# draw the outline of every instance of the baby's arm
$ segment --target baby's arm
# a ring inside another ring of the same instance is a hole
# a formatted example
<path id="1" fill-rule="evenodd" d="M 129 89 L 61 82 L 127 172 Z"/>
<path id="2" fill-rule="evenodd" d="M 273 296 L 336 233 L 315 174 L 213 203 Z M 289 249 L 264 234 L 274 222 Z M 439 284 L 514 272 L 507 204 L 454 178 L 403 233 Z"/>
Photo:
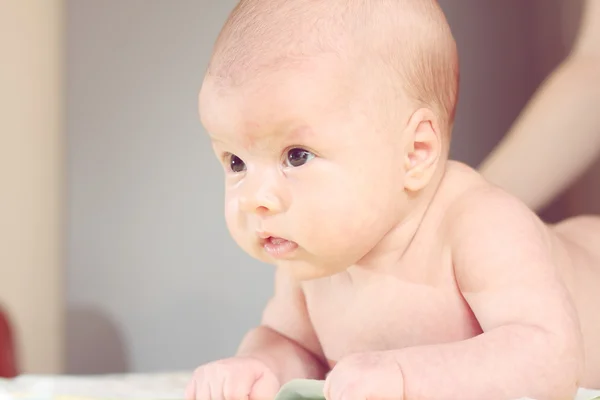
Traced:
<path id="1" fill-rule="evenodd" d="M 323 361 L 320 346 L 309 319 L 302 289 L 297 282 L 282 270 L 276 272 L 275 283 L 275 294 L 268 304 L 263 314 L 261 325 L 249 332 L 244 338 L 237 352 L 237 356 L 251 356 L 264 362 L 278 377 L 280 384 L 284 384 L 289 380 L 298 378 L 309 379 L 323 379 L 327 370 Z"/>
<path id="2" fill-rule="evenodd" d="M 571 54 L 552 72 L 527 105 L 507 135 L 485 160 L 480 167 L 481 173 L 489 180 L 520 198 L 531 208 L 540 210 L 577 179 L 600 155 L 600 114 L 597 110 L 600 99 L 600 15 L 600 3 L 596 0 L 586 0 L 584 20 L 575 46 Z"/>
<path id="3" fill-rule="evenodd" d="M 561 279 L 546 231 L 539 220 L 517 200 L 500 193 L 494 189 L 483 189 L 480 193 L 471 194 L 451 215 L 449 244 L 452 250 L 457 284 L 484 331 L 482 335 L 460 342 L 410 348 L 398 351 L 395 358 L 403 374 L 405 387 L 406 399 L 502 399 L 528 397 L 536 399 L 571 399 L 576 392 L 582 365 L 583 352 L 577 316 L 566 289 Z"/>

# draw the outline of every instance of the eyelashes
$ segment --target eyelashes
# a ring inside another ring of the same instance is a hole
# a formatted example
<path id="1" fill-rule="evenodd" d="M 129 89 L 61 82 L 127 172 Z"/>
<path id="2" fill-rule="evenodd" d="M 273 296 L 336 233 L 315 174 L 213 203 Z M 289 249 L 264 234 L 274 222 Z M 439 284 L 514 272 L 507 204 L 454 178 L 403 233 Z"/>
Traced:
<path id="1" fill-rule="evenodd" d="M 285 167 L 298 168 L 305 165 L 317 156 L 314 153 L 304 148 L 296 146 L 288 149 L 284 154 L 283 160 Z M 235 174 L 241 173 L 246 170 L 246 163 L 238 156 L 232 153 L 224 153 L 222 158 L 225 165 L 229 171 Z"/>
<path id="2" fill-rule="evenodd" d="M 299 167 L 304 165 L 315 157 L 313 153 L 309 151 L 299 147 L 295 147 L 287 151 L 286 157 L 286 161 L 288 166 L 295 167 Z"/>
<path id="3" fill-rule="evenodd" d="M 226 159 L 230 171 L 234 173 L 238 173 L 242 172 L 246 170 L 246 166 L 243 160 L 234 154 L 229 153 Z"/>

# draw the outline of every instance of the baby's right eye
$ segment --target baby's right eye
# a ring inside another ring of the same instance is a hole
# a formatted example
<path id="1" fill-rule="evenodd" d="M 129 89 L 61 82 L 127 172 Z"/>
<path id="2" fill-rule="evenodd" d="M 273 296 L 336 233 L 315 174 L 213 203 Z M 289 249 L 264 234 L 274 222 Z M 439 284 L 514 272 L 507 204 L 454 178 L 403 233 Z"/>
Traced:
<path id="1" fill-rule="evenodd" d="M 299 167 L 305 164 L 313 158 L 314 158 L 314 154 L 308 151 L 301 148 L 293 148 L 288 151 L 286 163 L 292 167 Z"/>
<path id="2" fill-rule="evenodd" d="M 229 166 L 232 172 L 237 173 L 244 171 L 246 168 L 245 163 L 237 156 L 233 154 L 229 154 Z"/>

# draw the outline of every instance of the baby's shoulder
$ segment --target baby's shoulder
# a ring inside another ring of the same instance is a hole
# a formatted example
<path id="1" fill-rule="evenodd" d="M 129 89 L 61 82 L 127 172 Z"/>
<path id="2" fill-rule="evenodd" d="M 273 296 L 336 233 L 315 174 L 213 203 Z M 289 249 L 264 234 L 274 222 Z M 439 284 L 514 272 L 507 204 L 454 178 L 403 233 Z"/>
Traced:
<path id="1" fill-rule="evenodd" d="M 455 278 L 461 290 L 465 293 L 475 293 L 494 286 L 499 282 L 513 282 L 513 278 L 523 272 L 526 265 L 532 275 L 546 273 L 535 268 L 546 268 L 553 254 L 554 242 L 551 232 L 540 218 L 518 198 L 498 187 L 487 182 L 482 178 L 469 180 L 469 184 L 462 187 L 462 191 L 456 195 L 448 206 L 443 225 L 443 237 L 444 247 L 451 260 Z"/>
<path id="2" fill-rule="evenodd" d="M 518 198 L 486 180 L 475 170 L 459 163 L 450 164 L 442 185 L 449 194 L 444 211 L 444 230 L 450 242 L 457 242 L 451 239 L 464 237 L 464 235 L 484 235 L 492 231 L 506 229 L 514 231 L 523 231 L 536 232 L 541 235 L 547 232 L 547 227 L 534 211 Z"/>

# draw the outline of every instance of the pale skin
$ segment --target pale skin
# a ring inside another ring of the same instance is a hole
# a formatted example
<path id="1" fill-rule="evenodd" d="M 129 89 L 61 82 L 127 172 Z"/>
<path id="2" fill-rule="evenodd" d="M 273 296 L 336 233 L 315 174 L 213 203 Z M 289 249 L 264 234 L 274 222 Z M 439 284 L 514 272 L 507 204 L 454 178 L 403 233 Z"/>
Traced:
<path id="1" fill-rule="evenodd" d="M 246 334 L 235 357 L 200 365 L 187 389 L 188 399 L 271 399 L 291 378 L 324 379 L 327 400 L 362 399 L 564 399 L 573 397 L 578 387 L 600 388 L 600 326 L 595 305 L 600 302 L 600 252 L 592 245 L 600 242 L 600 221 L 596 216 L 572 219 L 550 228 L 520 201 L 484 180 L 476 171 L 447 159 L 449 143 L 447 118 L 440 117 L 439 108 L 415 103 L 408 95 L 393 96 L 394 117 L 379 112 L 387 82 L 366 79 L 354 64 L 323 55 L 236 85 L 227 85 L 207 75 L 200 94 L 200 116 L 226 174 L 226 221 L 233 238 L 249 255 L 276 265 L 276 291 L 265 310 L 260 326 Z"/>
<path id="2" fill-rule="evenodd" d="M 600 156 L 600 114 L 596 111 L 600 100 L 600 1 L 588 0 L 584 3 L 582 23 L 572 50 L 568 56 L 548 77 L 536 92 L 506 136 L 484 161 L 479 169 L 485 178 L 518 197 L 534 210 L 541 210 L 578 178 Z M 546 173 L 550 168 L 553 173 Z"/>

